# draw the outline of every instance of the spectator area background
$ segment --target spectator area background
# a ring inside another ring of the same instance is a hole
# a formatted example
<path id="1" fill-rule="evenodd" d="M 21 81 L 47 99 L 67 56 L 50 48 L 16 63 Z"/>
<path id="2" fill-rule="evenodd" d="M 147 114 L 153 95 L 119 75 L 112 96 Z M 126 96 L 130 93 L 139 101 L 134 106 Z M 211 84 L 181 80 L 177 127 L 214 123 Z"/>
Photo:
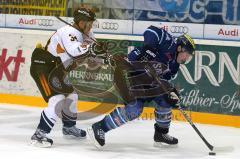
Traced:
<path id="1" fill-rule="evenodd" d="M 35 0 L 31 1 L 21 0 L 0 0 L 0 13 L 11 14 L 45 15 L 51 15 L 72 16 L 73 10 L 81 6 L 86 6 L 96 11 L 98 18 L 108 19 L 141 20 L 175 22 L 193 23 L 216 24 L 223 24 L 240 25 L 240 0 Z"/>

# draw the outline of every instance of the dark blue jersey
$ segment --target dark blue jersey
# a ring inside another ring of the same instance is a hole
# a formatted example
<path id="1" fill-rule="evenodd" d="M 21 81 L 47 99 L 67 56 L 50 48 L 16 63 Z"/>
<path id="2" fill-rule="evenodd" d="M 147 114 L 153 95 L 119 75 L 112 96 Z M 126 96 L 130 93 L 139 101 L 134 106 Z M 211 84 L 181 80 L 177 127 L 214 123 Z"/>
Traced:
<path id="1" fill-rule="evenodd" d="M 164 79 L 169 80 L 173 77 L 174 77 L 177 72 L 179 68 L 179 64 L 176 61 L 176 54 L 177 46 L 176 39 L 163 29 L 153 26 L 149 26 L 145 31 L 143 35 L 144 35 L 144 39 L 143 46 L 135 48 L 135 49 L 128 54 L 128 57 L 129 61 L 154 61 L 162 63 L 168 66 L 169 69 L 167 70 L 163 76 Z"/>

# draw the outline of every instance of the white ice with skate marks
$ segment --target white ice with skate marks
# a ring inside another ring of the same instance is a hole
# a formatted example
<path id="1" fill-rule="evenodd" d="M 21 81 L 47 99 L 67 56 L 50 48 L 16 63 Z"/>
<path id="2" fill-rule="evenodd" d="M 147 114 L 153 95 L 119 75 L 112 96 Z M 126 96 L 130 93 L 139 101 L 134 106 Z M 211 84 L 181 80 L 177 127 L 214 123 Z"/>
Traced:
<path id="1" fill-rule="evenodd" d="M 36 108 L 5 104 L 0 104 L 0 158 L 3 159 L 26 159 L 39 158 L 44 159 L 48 158 L 53 159 L 55 158 L 60 159 L 74 159 L 72 158 L 84 159 L 88 158 L 93 159 L 173 159 L 240 159 L 240 129 L 234 128 L 208 125 L 196 124 L 207 140 L 215 146 L 233 146 L 234 150 L 230 152 L 219 153 L 215 156 L 208 156 L 209 151 L 201 140 L 193 130 L 188 123 L 182 122 L 173 122 L 169 133 L 179 139 L 179 144 L 177 148 L 159 148 L 153 147 L 153 127 L 154 121 L 149 121 L 137 120 L 122 127 L 114 130 L 106 134 L 106 145 L 101 151 L 96 149 L 88 137 L 86 140 L 67 140 L 62 137 L 61 126 L 61 121 L 58 120 L 53 130 L 49 136 L 54 140 L 54 145 L 50 148 L 38 148 L 29 146 L 31 136 L 34 132 L 39 120 L 40 114 L 42 110 L 41 108 Z M 78 122 L 78 126 L 85 129 L 92 123 L 93 121 Z"/>

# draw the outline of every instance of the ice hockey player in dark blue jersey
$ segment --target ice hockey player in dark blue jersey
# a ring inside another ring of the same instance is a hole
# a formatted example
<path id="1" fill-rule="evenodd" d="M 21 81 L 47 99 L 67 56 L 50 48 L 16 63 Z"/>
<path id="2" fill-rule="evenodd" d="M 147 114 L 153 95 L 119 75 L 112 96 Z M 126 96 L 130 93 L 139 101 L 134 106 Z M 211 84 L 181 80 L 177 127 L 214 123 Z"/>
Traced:
<path id="1" fill-rule="evenodd" d="M 156 123 L 154 125 L 155 130 L 154 137 L 155 145 L 157 146 L 162 144 L 173 145 L 178 144 L 178 139 L 168 135 L 170 125 L 171 121 L 172 109 L 180 101 L 178 92 L 176 89 L 172 89 L 172 90 L 162 95 L 154 97 L 148 98 L 137 98 L 136 100 L 129 102 L 123 107 L 118 107 L 108 115 L 105 116 L 102 120 L 98 122 L 93 124 L 88 130 L 89 135 L 94 142 L 95 145 L 100 148 L 101 146 L 105 145 L 105 133 L 139 117 L 142 113 L 145 102 L 154 101 L 156 104 L 154 114 L 155 112 L 155 119 Z M 163 29 L 153 26 L 149 26 L 145 31 L 143 35 L 144 37 L 144 41 L 142 46 L 135 49 L 128 54 L 128 59 L 130 62 L 139 61 L 153 61 L 165 64 L 169 67 L 164 72 L 159 75 L 161 79 L 170 80 L 176 75 L 179 69 L 180 64 L 184 63 L 193 55 L 195 50 L 195 46 L 194 42 L 191 37 L 185 34 L 175 38 Z"/>

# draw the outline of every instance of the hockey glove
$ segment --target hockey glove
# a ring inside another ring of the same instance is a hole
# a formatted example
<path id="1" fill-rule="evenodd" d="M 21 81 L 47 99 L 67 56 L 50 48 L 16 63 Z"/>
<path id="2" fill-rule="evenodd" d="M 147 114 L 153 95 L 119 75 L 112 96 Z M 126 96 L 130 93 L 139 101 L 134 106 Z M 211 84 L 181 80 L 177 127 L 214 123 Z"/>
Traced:
<path id="1" fill-rule="evenodd" d="M 168 65 L 168 69 L 165 70 L 160 76 L 160 78 L 164 79 L 169 80 L 173 79 L 176 75 L 179 69 L 179 64 L 174 60 L 172 61 L 170 61 Z"/>
<path id="2" fill-rule="evenodd" d="M 101 55 L 106 53 L 107 47 L 107 43 L 103 42 L 99 42 L 96 44 L 95 42 L 92 46 L 92 49 L 95 54 L 97 55 Z"/>
<path id="3" fill-rule="evenodd" d="M 167 103 L 168 103 L 173 107 L 179 107 L 180 101 L 180 95 L 176 88 L 172 88 L 168 93 L 169 94 L 165 95 L 165 99 Z"/>

